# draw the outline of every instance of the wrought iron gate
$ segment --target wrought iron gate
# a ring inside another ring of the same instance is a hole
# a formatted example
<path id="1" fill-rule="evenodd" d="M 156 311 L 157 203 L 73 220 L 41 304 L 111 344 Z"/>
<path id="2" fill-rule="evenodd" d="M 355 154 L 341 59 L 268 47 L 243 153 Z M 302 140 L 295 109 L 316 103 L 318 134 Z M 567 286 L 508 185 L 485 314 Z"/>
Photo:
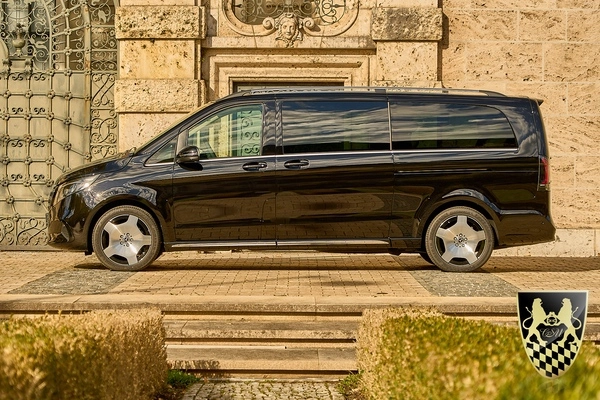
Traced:
<path id="1" fill-rule="evenodd" d="M 47 211 L 47 198 L 56 179 L 61 173 L 89 161 L 115 154 L 117 149 L 117 120 L 114 110 L 113 89 L 117 68 L 117 46 L 114 27 L 114 0 L 0 0 L 0 61 L 0 194 L 0 249 L 34 249 L 47 243 L 45 215 Z"/>

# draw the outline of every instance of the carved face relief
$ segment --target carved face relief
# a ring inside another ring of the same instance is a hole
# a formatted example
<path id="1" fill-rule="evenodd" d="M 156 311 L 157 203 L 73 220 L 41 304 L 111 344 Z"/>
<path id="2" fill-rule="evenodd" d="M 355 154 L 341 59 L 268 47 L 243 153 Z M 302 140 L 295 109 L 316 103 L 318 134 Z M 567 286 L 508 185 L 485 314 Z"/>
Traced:
<path id="1" fill-rule="evenodd" d="M 297 17 L 292 14 L 285 14 L 276 20 L 277 35 L 276 39 L 284 41 L 286 43 L 286 47 L 291 47 L 296 40 L 303 40 L 302 34 L 299 29 L 300 23 L 297 18 Z"/>
<path id="2" fill-rule="evenodd" d="M 292 40 L 297 32 L 297 23 L 295 19 L 291 17 L 282 18 L 279 29 L 279 35 L 287 40 Z"/>

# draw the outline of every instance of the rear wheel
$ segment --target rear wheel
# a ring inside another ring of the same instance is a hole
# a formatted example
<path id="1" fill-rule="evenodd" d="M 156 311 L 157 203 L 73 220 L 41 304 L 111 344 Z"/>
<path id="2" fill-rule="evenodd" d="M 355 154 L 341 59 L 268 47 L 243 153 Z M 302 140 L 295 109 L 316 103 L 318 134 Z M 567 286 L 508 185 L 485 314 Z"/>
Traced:
<path id="1" fill-rule="evenodd" d="M 464 272 L 476 270 L 485 264 L 490 257 L 494 246 L 494 235 L 490 224 L 483 214 L 471 208 L 459 206 L 461 207 L 453 207 L 443 211 L 432 220 L 427 230 L 425 238 L 426 251 L 433 264 L 444 271 L 455 272 Z"/>
<path id="2" fill-rule="evenodd" d="M 137 271 L 145 268 L 153 262 L 160 255 L 161 243 L 161 236 L 157 224 L 149 213 L 138 207 L 126 205 L 116 207 L 102 215 L 94 227 L 92 234 L 92 246 L 96 255 L 103 265 L 112 270 L 123 271 Z"/>

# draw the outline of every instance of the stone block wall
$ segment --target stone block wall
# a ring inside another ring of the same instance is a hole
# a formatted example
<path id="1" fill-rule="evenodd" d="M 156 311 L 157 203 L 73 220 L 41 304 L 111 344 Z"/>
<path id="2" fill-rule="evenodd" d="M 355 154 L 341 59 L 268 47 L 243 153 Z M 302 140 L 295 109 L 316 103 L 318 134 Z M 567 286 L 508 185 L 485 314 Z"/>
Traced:
<path id="1" fill-rule="evenodd" d="M 446 87 L 465 87 L 490 89 L 513 95 L 523 95 L 543 99 L 542 108 L 549 140 L 551 159 L 552 214 L 558 229 L 557 242 L 551 246 L 547 245 L 511 250 L 506 253 L 573 255 L 600 255 L 600 110 L 600 2 L 588 0 L 539 0 L 527 2 L 512 0 L 485 1 L 481 0 L 444 0 L 442 5 L 445 18 L 445 32 L 441 50 L 441 80 Z"/>
<path id="2" fill-rule="evenodd" d="M 193 0 L 124 0 L 116 10 L 115 26 L 116 36 L 119 41 L 119 78 L 115 85 L 115 107 L 119 115 L 120 134 L 119 141 L 119 149 L 124 150 L 144 143 L 183 115 L 196 108 L 204 102 L 204 91 L 203 82 L 199 79 L 198 64 L 200 48 L 199 41 L 205 37 L 206 25 L 204 7 L 197 6 Z"/>
<path id="3" fill-rule="evenodd" d="M 298 19 L 295 31 L 287 37 L 276 21 L 251 26 L 235 20 L 234 11 L 221 0 L 123 0 L 117 9 L 115 27 L 119 45 L 120 67 L 115 96 L 120 126 L 120 150 L 140 145 L 173 121 L 198 106 L 231 93 L 237 83 L 252 84 L 297 82 L 384 86 L 416 86 L 485 89 L 544 99 L 542 106 L 551 149 L 553 216 L 559 231 L 556 243 L 504 251 L 505 254 L 600 255 L 600 207 L 596 191 L 600 185 L 600 95 L 598 79 L 600 75 L 600 3 L 596 0 L 491 0 L 346 0 L 347 11 L 337 23 L 330 25 Z"/>

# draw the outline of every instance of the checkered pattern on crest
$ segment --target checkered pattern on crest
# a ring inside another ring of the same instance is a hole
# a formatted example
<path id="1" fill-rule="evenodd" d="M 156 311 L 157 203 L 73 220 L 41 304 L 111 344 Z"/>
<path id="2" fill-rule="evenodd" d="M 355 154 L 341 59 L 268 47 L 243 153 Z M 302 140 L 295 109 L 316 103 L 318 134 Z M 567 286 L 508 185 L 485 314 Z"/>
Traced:
<path id="1" fill-rule="evenodd" d="M 528 342 L 526 345 L 526 351 L 532 363 L 541 374 L 549 378 L 555 378 L 560 376 L 568 369 L 575 359 L 579 348 L 580 342 L 566 343 L 563 347 L 556 342 L 543 346 L 537 343 Z"/>

